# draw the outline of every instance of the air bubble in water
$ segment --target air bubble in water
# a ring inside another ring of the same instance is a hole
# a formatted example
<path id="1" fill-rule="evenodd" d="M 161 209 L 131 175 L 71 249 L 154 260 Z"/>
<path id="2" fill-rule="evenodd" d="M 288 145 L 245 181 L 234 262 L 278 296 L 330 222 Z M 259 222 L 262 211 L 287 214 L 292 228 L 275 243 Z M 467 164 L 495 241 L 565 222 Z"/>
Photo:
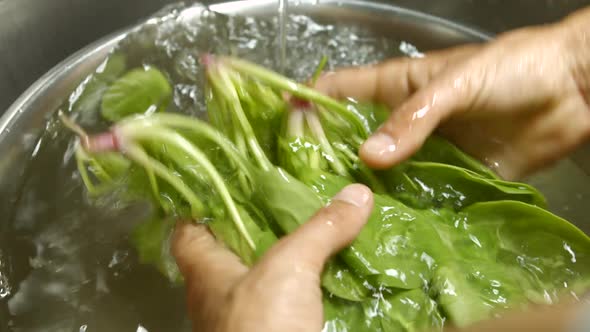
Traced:
<path id="1" fill-rule="evenodd" d="M 11 293 L 11 287 L 9 283 L 7 274 L 6 273 L 6 268 L 5 264 L 2 259 L 2 254 L 0 251 L 0 300 L 8 297 Z"/>
<path id="2" fill-rule="evenodd" d="M 0 299 L 3 299 L 7 297 L 11 294 L 11 288 L 8 282 L 8 280 L 6 276 L 0 271 Z"/>

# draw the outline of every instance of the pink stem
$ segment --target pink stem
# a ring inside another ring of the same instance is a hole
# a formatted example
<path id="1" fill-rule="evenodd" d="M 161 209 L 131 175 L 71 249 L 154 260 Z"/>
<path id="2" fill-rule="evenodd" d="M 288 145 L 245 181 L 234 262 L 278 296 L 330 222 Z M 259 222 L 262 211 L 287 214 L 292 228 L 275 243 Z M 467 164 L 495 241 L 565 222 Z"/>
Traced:
<path id="1" fill-rule="evenodd" d="M 107 132 L 89 136 L 82 142 L 86 151 L 92 153 L 107 152 L 120 150 L 120 142 L 117 136 L 114 131 Z"/>
<path id="2" fill-rule="evenodd" d="M 216 59 L 215 55 L 209 53 L 205 53 L 200 55 L 200 61 L 203 66 L 208 67 L 215 63 L 216 63 Z"/>
<path id="3" fill-rule="evenodd" d="M 312 107 L 312 105 L 310 101 L 306 100 L 293 96 L 290 98 L 290 102 L 294 109 L 311 109 Z"/>

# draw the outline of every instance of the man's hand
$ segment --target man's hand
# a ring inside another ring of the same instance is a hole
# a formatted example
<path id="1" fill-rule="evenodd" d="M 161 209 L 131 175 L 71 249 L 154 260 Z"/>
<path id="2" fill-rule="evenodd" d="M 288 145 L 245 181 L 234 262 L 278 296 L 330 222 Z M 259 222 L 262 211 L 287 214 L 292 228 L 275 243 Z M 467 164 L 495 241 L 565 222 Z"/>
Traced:
<path id="1" fill-rule="evenodd" d="M 390 118 L 361 148 L 361 157 L 368 165 L 377 168 L 386 168 L 402 161 L 418 150 L 428 136 L 437 129 L 456 144 L 494 169 L 504 178 L 517 179 L 562 158 L 590 137 L 590 112 L 587 101 L 590 96 L 590 60 L 590 38 L 585 39 L 589 19 L 590 15 L 584 12 L 556 25 L 518 30 L 501 36 L 490 44 L 465 46 L 431 53 L 420 59 L 395 59 L 376 66 L 345 69 L 323 76 L 316 85 L 318 89 L 336 98 L 352 97 L 359 100 L 380 102 L 389 106 L 393 112 Z"/>
<path id="2" fill-rule="evenodd" d="M 289 236 L 284 237 L 265 254 L 257 264 L 250 269 L 243 265 L 238 258 L 215 239 L 204 225 L 183 224 L 178 226 L 173 244 L 173 251 L 187 287 L 189 312 L 195 331 L 233 332 L 250 331 L 264 332 L 269 331 L 321 331 L 323 324 L 322 293 L 320 287 L 320 276 L 325 262 L 334 254 L 352 242 L 368 219 L 373 205 L 373 195 L 367 187 L 360 185 L 350 185 L 333 198 L 332 203 L 319 211 L 306 223 Z"/>

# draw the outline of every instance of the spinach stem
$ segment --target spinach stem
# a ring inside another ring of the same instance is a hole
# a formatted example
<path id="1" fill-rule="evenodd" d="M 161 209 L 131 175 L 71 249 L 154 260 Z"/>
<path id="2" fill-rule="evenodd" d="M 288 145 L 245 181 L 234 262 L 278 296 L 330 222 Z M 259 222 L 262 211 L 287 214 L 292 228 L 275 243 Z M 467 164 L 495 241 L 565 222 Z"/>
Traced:
<path id="1" fill-rule="evenodd" d="M 342 143 L 335 143 L 334 146 L 337 150 L 341 152 L 349 159 L 354 162 L 358 162 L 359 160 L 359 158 L 346 144 Z"/>
<path id="2" fill-rule="evenodd" d="M 88 144 L 88 135 L 80 126 L 67 116 L 66 116 L 64 112 L 60 110 L 58 113 L 58 116 L 63 124 L 69 129 L 78 135 L 79 139 L 82 141 L 82 145 L 85 146 Z"/>
<path id="3" fill-rule="evenodd" d="M 364 136 L 368 136 L 370 128 L 367 122 L 362 120 L 362 116 L 355 110 L 350 108 L 334 99 L 323 94 L 313 89 L 284 77 L 279 74 L 255 64 L 232 57 L 221 57 L 222 61 L 228 66 L 241 73 L 248 75 L 269 85 L 275 88 L 286 91 L 293 95 L 303 99 L 309 100 L 336 112 L 347 119 L 352 124 L 359 129 Z"/>
<path id="4" fill-rule="evenodd" d="M 239 130 L 235 130 L 236 140 L 236 145 L 238 150 L 242 152 L 244 156 L 247 156 L 247 148 L 246 143 L 243 136 Z M 238 180 L 242 189 L 245 191 L 243 192 L 250 194 L 252 190 L 248 184 L 248 180 L 247 175 L 249 173 L 239 172 L 238 173 Z"/>
<path id="5" fill-rule="evenodd" d="M 149 167 L 145 169 L 150 185 L 153 194 L 155 199 L 161 202 L 161 198 L 159 194 L 159 188 L 158 184 L 153 168 Z M 164 203 L 160 205 L 164 206 Z"/>
<path id="6" fill-rule="evenodd" d="M 75 153 L 77 167 L 80 173 L 82 180 L 88 191 L 92 195 L 96 194 L 98 190 L 90 178 L 88 171 L 88 167 L 93 169 L 93 173 L 100 181 L 105 182 L 112 182 L 113 178 L 106 172 L 100 163 L 96 159 L 89 156 L 84 148 L 80 146 L 78 146 Z"/>
<path id="7" fill-rule="evenodd" d="M 327 63 L 328 59 L 328 58 L 325 54 L 321 59 L 312 77 L 311 84 L 312 88 L 313 87 L 321 75 L 323 70 Z"/>
<path id="8" fill-rule="evenodd" d="M 382 192 L 387 192 L 383 184 L 371 170 L 366 167 L 360 165 L 362 162 L 358 156 L 353 151 L 349 146 L 343 143 L 334 143 L 334 148 L 344 154 L 344 156 L 350 160 L 352 164 L 359 164 L 358 168 L 360 172 L 364 176 L 367 183 L 373 190 L 375 192 L 381 193 Z"/>
<path id="9" fill-rule="evenodd" d="M 240 126 L 235 119 L 232 122 L 234 141 L 236 148 L 243 154 L 241 155 L 247 156 L 248 154 L 247 145 L 246 140 L 240 129 Z"/>
<path id="10" fill-rule="evenodd" d="M 250 151 L 260 167 L 265 171 L 269 171 L 272 167 L 272 165 L 268 159 L 259 144 L 252 128 L 240 102 L 239 95 L 234 84 L 230 73 L 222 66 L 217 65 L 209 67 L 208 72 L 211 83 L 215 86 L 217 90 L 223 93 L 230 104 L 232 113 L 235 117 L 239 124 L 247 142 L 250 147 Z"/>
<path id="11" fill-rule="evenodd" d="M 113 179 L 104 169 L 96 159 L 88 157 L 85 158 L 87 158 L 90 165 L 95 171 L 95 175 L 101 179 L 101 181 L 105 182 L 109 182 L 113 181 Z"/>
<path id="12" fill-rule="evenodd" d="M 250 193 L 252 189 L 249 184 L 251 177 L 250 169 L 240 153 L 238 148 L 224 135 L 207 123 L 195 118 L 189 118 L 180 114 L 166 113 L 157 113 L 146 117 L 140 116 L 130 121 L 143 121 L 146 126 L 159 125 L 176 128 L 177 129 L 183 129 L 202 137 L 216 144 L 223 152 L 230 161 L 239 169 L 238 178 L 241 186 L 245 193 Z M 245 142 L 241 141 L 242 145 Z"/>
<path id="13" fill-rule="evenodd" d="M 293 151 L 293 153 L 298 154 L 302 160 L 303 164 L 307 164 L 312 168 L 318 168 L 317 162 L 314 163 L 313 152 L 309 152 L 309 147 L 305 146 L 306 145 L 305 134 L 305 121 L 304 110 L 295 109 L 288 112 L 288 122 L 287 133 L 290 138 L 294 138 L 297 143 L 301 145 L 301 148 L 296 151 Z"/>
<path id="14" fill-rule="evenodd" d="M 299 110 L 291 110 L 288 114 L 288 135 L 294 137 L 303 137 L 304 133 L 303 126 L 304 126 L 303 117 L 303 111 Z"/>
<path id="15" fill-rule="evenodd" d="M 164 165 L 160 162 L 150 157 L 145 151 L 145 150 L 135 143 L 126 142 L 124 146 L 124 153 L 132 160 L 146 169 L 152 169 L 154 173 L 167 182 L 183 196 L 191 206 L 192 217 L 196 219 L 200 219 L 205 208 L 203 204 L 195 194 L 181 179 L 176 176 Z"/>
<path id="16" fill-rule="evenodd" d="M 170 127 L 187 130 L 216 144 L 225 154 L 228 158 L 234 162 L 241 172 L 250 175 L 250 171 L 245 160 L 231 141 L 225 136 L 206 122 L 193 118 L 178 114 L 168 113 L 158 113 L 147 116 L 136 117 L 125 121 L 119 124 L 124 127 L 129 124 L 140 123 L 147 127 L 154 126 L 161 126 Z"/>
<path id="17" fill-rule="evenodd" d="M 333 149 L 331 144 L 328 140 L 325 134 L 322 126 L 315 110 L 310 110 L 305 112 L 306 120 L 311 131 L 314 136 L 318 141 L 322 150 L 326 154 L 326 158 L 332 167 L 335 172 L 339 175 L 347 177 L 348 173 L 345 167 L 337 156 Z"/>
<path id="18" fill-rule="evenodd" d="M 167 128 L 159 126 L 154 126 L 147 130 L 142 126 L 137 126 L 131 123 L 124 127 L 118 127 L 125 137 L 138 140 L 146 140 L 154 142 L 167 144 L 177 147 L 184 152 L 196 162 L 201 165 L 210 178 L 222 199 L 234 223 L 252 250 L 256 250 L 256 246 L 250 235 L 246 229 L 235 203 L 223 179 L 206 155 L 202 151 L 181 135 Z M 186 165 L 186 161 L 183 156 L 178 156 L 174 154 L 169 154 L 169 157 L 175 161 L 180 166 Z"/>
<path id="19" fill-rule="evenodd" d="M 85 186 L 90 194 L 96 194 L 96 188 L 91 180 L 85 165 L 84 161 L 88 159 L 81 147 L 77 147 L 75 154 L 77 167 L 80 174 L 82 180 Z"/>

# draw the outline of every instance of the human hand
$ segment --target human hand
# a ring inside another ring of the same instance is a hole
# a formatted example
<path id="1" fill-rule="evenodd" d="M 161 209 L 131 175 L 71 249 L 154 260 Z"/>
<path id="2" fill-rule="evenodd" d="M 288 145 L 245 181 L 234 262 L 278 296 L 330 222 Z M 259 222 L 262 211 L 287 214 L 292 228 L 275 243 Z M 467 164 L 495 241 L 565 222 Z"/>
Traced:
<path id="1" fill-rule="evenodd" d="M 182 224 L 177 227 L 172 249 L 187 287 L 189 313 L 195 331 L 231 332 L 252 331 L 262 332 L 269 331 L 321 331 L 323 324 L 322 293 L 320 287 L 320 276 L 325 262 L 334 254 L 352 242 L 367 220 L 373 205 L 372 193 L 366 186 L 351 184 L 334 197 L 331 204 L 320 210 L 307 222 L 290 235 L 282 238 L 251 268 L 245 267 L 240 260 L 213 237 L 204 225 Z"/>
<path id="2" fill-rule="evenodd" d="M 394 59 L 376 66 L 344 69 L 324 76 L 316 83 L 316 88 L 336 98 L 350 97 L 359 100 L 381 102 L 395 110 L 388 121 L 362 146 L 360 153 L 362 159 L 371 167 L 386 168 L 402 161 L 418 150 L 428 136 L 436 129 L 464 150 L 493 168 L 501 177 L 513 180 L 527 175 L 563 157 L 590 137 L 590 113 L 588 102 L 590 95 L 590 40 L 586 33 L 590 12 L 583 12 L 561 23 L 549 26 L 523 29 L 508 33 L 485 45 L 471 45 L 431 53 L 420 59 Z"/>

